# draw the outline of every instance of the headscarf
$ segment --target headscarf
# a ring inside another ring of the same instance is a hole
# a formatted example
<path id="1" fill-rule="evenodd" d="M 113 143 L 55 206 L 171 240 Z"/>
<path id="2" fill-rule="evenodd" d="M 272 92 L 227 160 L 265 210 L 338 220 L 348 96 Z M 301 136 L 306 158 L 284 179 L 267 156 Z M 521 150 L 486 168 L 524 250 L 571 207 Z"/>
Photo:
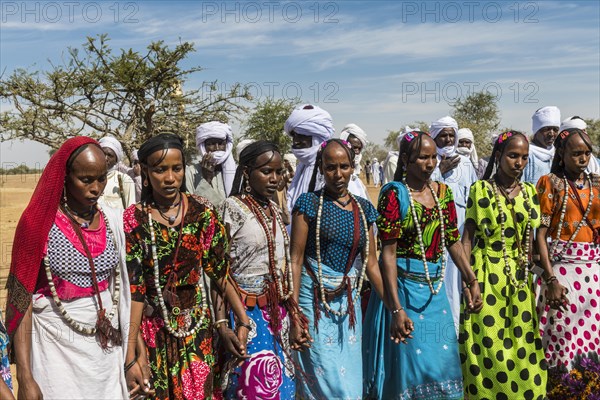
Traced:
<path id="1" fill-rule="evenodd" d="M 308 148 L 298 149 L 292 149 L 292 152 L 298 161 L 296 172 L 292 181 L 289 186 L 287 195 L 288 205 L 291 213 L 296 200 L 302 194 L 307 192 L 310 184 L 315 166 L 316 157 L 320 144 L 332 138 L 335 131 L 334 130 L 332 119 L 329 113 L 317 106 L 309 104 L 304 104 L 296 107 L 286 121 L 284 125 L 284 129 L 287 134 L 292 136 L 292 132 L 303 135 L 312 137 L 312 146 Z M 323 186 L 322 178 L 319 173 L 318 179 L 315 186 L 315 190 L 319 189 Z"/>
<path id="2" fill-rule="evenodd" d="M 12 338 L 30 304 L 38 282 L 38 278 L 45 279 L 40 272 L 46 242 L 57 213 L 63 192 L 65 180 L 67 175 L 67 162 L 73 153 L 83 145 L 92 144 L 100 146 L 98 142 L 88 137 L 79 136 L 67 140 L 52 156 L 44 169 L 27 207 L 21 216 L 16 229 L 12 251 L 10 270 L 6 286 L 8 291 L 6 314 L 7 329 L 9 334 Z"/>
<path id="3" fill-rule="evenodd" d="M 475 168 L 478 168 L 478 161 L 479 163 L 477 152 L 475 147 L 475 143 L 474 136 L 472 132 L 469 128 L 462 128 L 458 130 L 457 137 L 457 143 L 462 139 L 466 139 L 470 140 L 472 144 L 470 148 L 464 147 L 457 147 L 456 149 L 457 153 L 470 158 L 472 163 Z"/>
<path id="4" fill-rule="evenodd" d="M 455 153 L 458 142 L 458 126 L 457 121 L 453 118 L 449 116 L 446 116 L 434 122 L 433 121 L 429 128 L 430 130 L 430 136 L 435 140 L 441 131 L 446 128 L 452 128 L 455 133 L 455 141 L 453 146 L 448 146 L 441 148 L 437 147 L 437 152 L 439 156 L 444 156 L 448 157 L 453 155 Z"/>
<path id="5" fill-rule="evenodd" d="M 587 125 L 585 121 L 581 118 L 577 116 L 573 116 L 566 119 L 562 121 L 559 131 L 561 132 L 567 129 L 574 128 L 582 130 L 582 131 L 586 131 L 587 127 Z"/>
<path id="6" fill-rule="evenodd" d="M 113 137 L 106 136 L 102 138 L 98 141 L 101 147 L 111 149 L 115 153 L 117 160 L 116 164 L 120 163 L 123 159 L 124 155 L 123 149 L 121 144 L 118 140 Z"/>
<path id="7" fill-rule="evenodd" d="M 227 197 L 231 191 L 236 169 L 235 161 L 232 154 L 233 144 L 233 135 L 231 127 L 227 124 L 216 121 L 212 121 L 200 125 L 196 129 L 196 145 L 202 158 L 206 153 L 204 142 L 210 138 L 226 140 L 226 147 L 225 151 L 217 151 L 212 153 L 217 165 L 221 165 L 224 184 Z"/>
<path id="8" fill-rule="evenodd" d="M 533 114 L 532 119 L 532 131 L 534 135 L 542 128 L 549 126 L 553 126 L 560 127 L 561 123 L 560 114 L 560 110 L 555 106 L 546 106 L 539 109 Z"/>
<path id="9" fill-rule="evenodd" d="M 355 137 L 360 141 L 362 145 L 362 149 L 364 150 L 368 143 L 367 136 L 365 132 L 358 125 L 351 123 L 344 127 L 340 134 L 340 139 L 347 141 L 349 136 L 351 135 Z M 362 150 L 355 158 L 354 175 L 359 175 L 361 171 Z"/>

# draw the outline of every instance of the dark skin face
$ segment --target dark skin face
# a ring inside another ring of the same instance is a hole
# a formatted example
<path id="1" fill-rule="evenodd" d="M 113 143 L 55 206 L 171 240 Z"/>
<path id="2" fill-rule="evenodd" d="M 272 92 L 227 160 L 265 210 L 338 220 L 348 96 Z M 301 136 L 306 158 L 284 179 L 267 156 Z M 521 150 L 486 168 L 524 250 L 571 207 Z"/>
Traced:
<path id="1" fill-rule="evenodd" d="M 102 150 L 98 147 L 90 144 L 86 149 L 76 156 L 65 179 L 65 186 L 67 197 L 67 203 L 70 208 L 77 212 L 84 212 L 89 211 L 91 207 L 95 206 L 106 185 L 107 165 L 105 156 Z"/>
<path id="2" fill-rule="evenodd" d="M 458 143 L 458 147 L 465 147 L 470 149 L 472 145 L 472 141 L 468 139 L 460 139 Z"/>
<path id="3" fill-rule="evenodd" d="M 443 128 L 442 130 L 435 139 L 435 143 L 437 147 L 441 148 L 449 146 L 453 146 L 455 142 L 455 132 L 453 128 Z"/>
<path id="4" fill-rule="evenodd" d="M 164 150 L 158 150 L 148 156 L 147 165 L 142 165 L 143 170 L 148 179 L 151 186 L 154 200 L 159 204 L 165 206 L 175 203 L 180 199 L 180 188 L 183 182 L 185 172 L 182 153 L 177 149 L 168 149 L 163 159 Z M 158 161 L 162 158 L 162 161 Z"/>
<path id="5" fill-rule="evenodd" d="M 498 170 L 497 174 L 500 181 L 504 183 L 506 187 L 510 186 L 519 179 L 524 169 L 528 162 L 529 150 L 529 144 L 526 138 L 519 134 L 518 136 L 511 139 L 504 149 L 503 153 L 496 156 L 496 159 L 498 163 Z"/>
<path id="6" fill-rule="evenodd" d="M 292 132 L 292 148 L 297 149 L 310 148 L 312 145 L 312 138 L 309 136 L 298 134 L 294 132 Z"/>
<path id="7" fill-rule="evenodd" d="M 415 183 L 414 189 L 419 189 L 431 176 L 437 164 L 437 155 L 436 144 L 430 136 L 424 135 L 422 138 L 421 148 L 419 154 L 413 161 L 409 154 L 402 154 L 402 161 L 405 166 L 407 174 L 407 181 L 412 188 L 411 181 Z"/>
<path id="8" fill-rule="evenodd" d="M 538 130 L 534 136 L 533 141 L 535 145 L 546 148 L 552 146 L 559 132 L 559 126 L 548 126 L 542 128 Z"/>
<path id="9" fill-rule="evenodd" d="M 326 192 L 334 197 L 339 198 L 346 196 L 348 192 L 348 184 L 354 169 L 351 161 L 346 150 L 343 149 L 339 143 L 331 143 L 324 151 L 322 155 L 322 161 L 319 167 L 319 171 L 324 175 L 325 187 Z"/>
<path id="10" fill-rule="evenodd" d="M 588 165 L 592 154 L 591 149 L 586 144 L 584 140 L 577 133 L 571 133 L 571 134 L 566 143 L 564 148 L 560 152 L 562 157 L 565 175 L 570 179 L 573 180 L 579 179 L 583 177 L 584 172 Z"/>
<path id="11" fill-rule="evenodd" d="M 352 148 L 352 149 L 357 156 L 362 152 L 363 148 L 362 142 L 357 138 L 353 135 L 349 135 L 347 141 L 351 144 Z"/>
<path id="12" fill-rule="evenodd" d="M 222 139 L 212 138 L 208 138 L 204 143 L 204 145 L 206 152 L 225 151 L 226 149 L 226 140 Z"/>
<path id="13" fill-rule="evenodd" d="M 117 157 L 115 153 L 112 149 L 108 148 L 102 148 L 103 153 L 104 152 L 108 169 L 112 168 L 117 162 Z"/>
<path id="14" fill-rule="evenodd" d="M 255 161 L 256 168 L 253 168 L 248 174 L 248 169 L 243 173 L 249 182 L 251 190 L 251 194 L 263 200 L 269 199 L 275 194 L 283 172 L 282 156 L 277 152 L 269 151 L 258 156 Z"/>

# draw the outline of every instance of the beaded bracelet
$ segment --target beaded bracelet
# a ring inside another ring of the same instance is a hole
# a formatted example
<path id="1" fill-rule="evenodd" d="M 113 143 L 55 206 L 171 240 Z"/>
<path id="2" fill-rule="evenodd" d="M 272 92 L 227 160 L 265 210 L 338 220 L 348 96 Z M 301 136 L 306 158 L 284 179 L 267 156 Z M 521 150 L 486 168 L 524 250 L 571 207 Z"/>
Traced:
<path id="1" fill-rule="evenodd" d="M 471 281 L 466 284 L 466 288 L 470 289 L 473 285 L 473 283 L 477 281 L 477 278 L 472 279 Z"/>
<path id="2" fill-rule="evenodd" d="M 403 310 L 405 309 L 401 306 L 400 307 L 396 309 L 391 311 L 392 316 L 393 315 L 398 313 Z"/>
<path id="3" fill-rule="evenodd" d="M 124 366 L 124 373 L 127 373 L 133 366 L 137 361 L 137 354 L 132 361 Z"/>
<path id="4" fill-rule="evenodd" d="M 220 325 L 220 324 L 224 323 L 226 324 L 230 321 L 227 319 L 222 319 L 218 320 L 213 324 L 216 330 L 217 329 L 218 329 Z"/>
<path id="5" fill-rule="evenodd" d="M 545 280 L 546 285 L 548 285 L 555 281 L 557 281 L 557 277 L 554 275 Z"/>

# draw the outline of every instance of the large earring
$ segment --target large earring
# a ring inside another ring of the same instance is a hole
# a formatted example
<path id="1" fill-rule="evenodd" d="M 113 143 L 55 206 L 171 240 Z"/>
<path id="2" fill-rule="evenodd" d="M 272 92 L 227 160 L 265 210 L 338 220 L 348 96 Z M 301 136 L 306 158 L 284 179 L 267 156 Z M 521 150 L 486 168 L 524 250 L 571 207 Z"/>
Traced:
<path id="1" fill-rule="evenodd" d="M 67 202 L 66 187 L 67 186 L 63 186 L 63 193 L 62 200 L 65 205 Z"/>
<path id="2" fill-rule="evenodd" d="M 251 191 L 252 190 L 250 184 L 249 185 L 249 180 L 246 179 L 245 182 L 245 189 L 244 187 L 245 192 L 249 194 Z"/>
<path id="3" fill-rule="evenodd" d="M 144 179 L 143 184 L 144 187 L 148 187 L 148 179 L 146 179 L 148 178 Z"/>

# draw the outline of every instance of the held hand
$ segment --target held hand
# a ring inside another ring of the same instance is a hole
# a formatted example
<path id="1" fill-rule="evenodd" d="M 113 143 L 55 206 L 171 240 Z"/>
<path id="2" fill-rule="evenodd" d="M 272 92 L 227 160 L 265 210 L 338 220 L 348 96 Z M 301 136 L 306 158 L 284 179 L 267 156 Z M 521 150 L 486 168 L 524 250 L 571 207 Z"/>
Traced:
<path id="1" fill-rule="evenodd" d="M 149 369 L 144 361 L 141 365 L 138 360 L 126 373 L 126 381 L 128 388 L 130 398 L 145 397 L 149 395 L 153 395 L 155 391 L 151 389 Z"/>
<path id="2" fill-rule="evenodd" d="M 308 331 L 308 329 L 303 329 L 299 323 L 293 323 L 290 332 L 290 347 L 294 350 L 299 351 L 303 351 L 311 347 L 313 340 Z"/>
<path id="3" fill-rule="evenodd" d="M 439 168 L 441 173 L 444 174 L 448 172 L 457 167 L 460 161 L 460 156 L 456 155 L 451 157 L 442 156 L 441 160 L 439 164 Z"/>
<path id="4" fill-rule="evenodd" d="M 549 305 L 553 309 L 565 312 L 567 308 L 567 306 L 570 303 L 567 297 L 568 289 L 562 285 L 555 279 L 547 285 L 546 292 L 546 305 Z"/>
<path id="5" fill-rule="evenodd" d="M 19 386 L 18 387 L 18 400 L 43 400 L 43 395 L 39 386 L 32 376 L 31 378 L 25 379 L 18 379 Z"/>
<path id="6" fill-rule="evenodd" d="M 411 334 L 414 329 L 414 325 L 411 319 L 407 315 L 403 309 L 398 312 L 392 314 L 392 320 L 390 328 L 390 336 L 391 340 L 397 344 L 401 342 L 407 345 L 407 340 L 408 338 L 412 339 L 413 337 Z"/>
<path id="7" fill-rule="evenodd" d="M 249 355 L 246 354 L 247 330 L 243 328 L 239 328 L 237 335 L 227 326 L 221 325 L 219 328 L 219 333 L 224 346 L 227 351 L 239 360 L 238 365 L 242 365 L 245 360 L 249 358 Z M 245 333 L 240 331 L 246 331 Z"/>
<path id="8" fill-rule="evenodd" d="M 467 305 L 469 312 L 474 313 L 479 313 L 483 307 L 483 303 L 480 290 L 479 284 L 475 283 L 467 290 L 464 292 L 468 292 Z"/>

